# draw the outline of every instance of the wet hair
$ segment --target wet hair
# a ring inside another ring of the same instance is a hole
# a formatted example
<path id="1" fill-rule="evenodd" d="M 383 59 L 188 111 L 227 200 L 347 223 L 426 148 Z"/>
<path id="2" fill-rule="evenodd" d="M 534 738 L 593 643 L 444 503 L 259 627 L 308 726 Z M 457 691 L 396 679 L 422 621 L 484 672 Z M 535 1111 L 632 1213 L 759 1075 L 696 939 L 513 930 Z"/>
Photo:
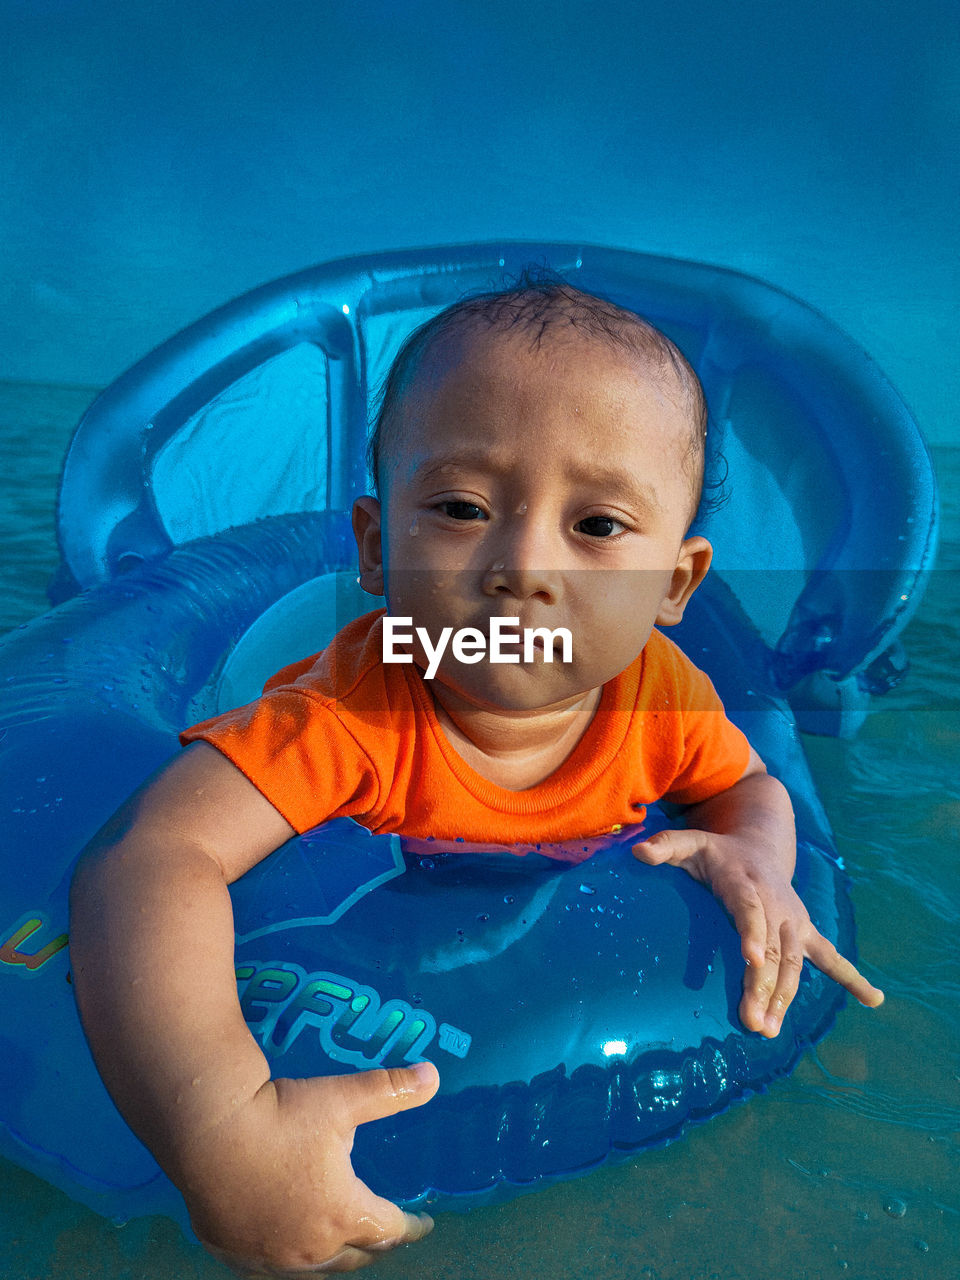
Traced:
<path id="1" fill-rule="evenodd" d="M 691 514 L 700 507 L 704 486 L 708 414 L 705 397 L 698 376 L 672 340 L 639 315 L 600 297 L 577 290 L 552 271 L 528 269 L 508 289 L 465 296 L 415 329 L 402 344 L 382 386 L 367 450 L 367 459 L 376 492 L 380 491 L 381 468 L 386 448 L 399 420 L 404 395 L 432 347 L 446 336 L 473 328 L 524 333 L 536 350 L 548 336 L 572 332 L 607 344 L 650 364 L 658 376 L 665 376 L 679 385 L 689 408 L 690 432 L 682 464 L 691 481 Z"/>

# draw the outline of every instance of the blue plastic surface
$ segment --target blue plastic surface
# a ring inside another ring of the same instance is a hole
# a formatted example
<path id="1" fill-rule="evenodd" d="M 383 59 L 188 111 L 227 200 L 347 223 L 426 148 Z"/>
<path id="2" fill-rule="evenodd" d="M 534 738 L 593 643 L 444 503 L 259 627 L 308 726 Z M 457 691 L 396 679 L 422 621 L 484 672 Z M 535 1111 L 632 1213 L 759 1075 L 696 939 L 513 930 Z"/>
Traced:
<path id="1" fill-rule="evenodd" d="M 633 306 L 671 333 L 701 372 L 730 465 L 729 502 L 702 523 L 718 548 L 717 565 L 674 636 L 715 681 L 729 711 L 793 794 L 801 840 L 797 884 L 819 928 L 850 955 L 853 923 L 829 830 L 798 743 L 796 714 L 834 728 L 878 686 L 878 664 L 916 603 L 935 540 L 936 498 L 927 455 L 909 415 L 868 358 L 813 311 L 756 281 L 695 264 L 572 246 L 508 245 L 384 256 L 317 268 L 236 301 L 169 342 L 105 392 L 80 424 L 65 465 L 59 507 L 61 605 L 0 644 L 0 1002 L 0 1150 L 106 1214 L 183 1213 L 179 1198 L 117 1114 L 97 1077 L 74 1012 L 65 947 L 67 887 L 77 852 L 128 793 L 176 750 L 176 730 L 217 709 L 225 671 L 269 610 L 303 584 L 354 563 L 345 509 L 364 484 L 362 438 L 375 383 L 411 326 L 472 287 L 490 287 L 528 262 L 545 260 L 579 284 Z M 578 867 L 530 853 L 418 850 L 336 823 L 286 845 L 235 887 L 238 980 L 246 1014 L 278 1074 L 311 1074 L 430 1057 L 441 1067 L 442 1091 L 427 1107 L 361 1129 L 354 1152 L 358 1171 L 376 1190 L 401 1201 L 469 1206 L 574 1174 L 674 1136 L 789 1070 L 806 1044 L 826 1032 L 843 1000 L 837 988 L 809 971 L 778 1040 L 745 1033 L 736 1016 L 743 967 L 734 930 L 712 897 L 680 871 L 642 867 L 615 841 Z M 297 399 L 301 376 L 316 393 L 313 461 L 259 466 L 263 454 L 293 446 L 279 424 L 297 406 L 299 455 L 311 408 Z M 227 443 L 251 464 L 206 505 L 192 496 L 210 490 Z"/>

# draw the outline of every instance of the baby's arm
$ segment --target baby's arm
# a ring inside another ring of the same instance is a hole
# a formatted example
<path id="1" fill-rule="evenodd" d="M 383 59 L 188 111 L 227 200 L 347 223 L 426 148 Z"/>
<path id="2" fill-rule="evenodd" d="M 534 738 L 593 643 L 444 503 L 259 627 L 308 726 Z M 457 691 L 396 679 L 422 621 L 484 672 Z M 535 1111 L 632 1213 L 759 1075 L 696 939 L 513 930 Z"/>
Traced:
<path id="1" fill-rule="evenodd" d="M 769 774 L 753 751 L 742 780 L 726 791 L 686 810 L 687 830 L 665 830 L 636 845 L 633 852 L 642 862 L 680 866 L 711 889 L 730 913 L 741 936 L 742 954 L 748 966 L 739 1016 L 747 1027 L 769 1037 L 777 1036 L 787 1009 L 797 991 L 804 957 L 847 989 L 862 1004 L 873 1008 L 883 1002 L 883 993 L 872 985 L 817 931 L 791 883 L 795 865 L 796 845 L 792 808 L 785 788 Z"/>
<path id="2" fill-rule="evenodd" d="M 233 916 L 227 885 L 295 833 L 283 818 L 238 770 L 213 748 L 201 742 L 190 747 L 124 805 L 88 847 L 75 877 L 71 898 L 71 957 L 76 994 L 88 1039 L 105 1082 L 122 1113 L 183 1193 L 197 1234 L 224 1262 L 265 1275 L 284 1275 L 302 1268 L 353 1269 L 392 1245 L 421 1237 L 430 1227 L 429 1217 L 409 1215 L 376 1196 L 354 1176 L 349 1157 L 355 1125 L 426 1102 L 438 1086 L 433 1066 L 319 1079 L 271 1081 L 268 1064 L 241 1017 L 233 963 Z"/>

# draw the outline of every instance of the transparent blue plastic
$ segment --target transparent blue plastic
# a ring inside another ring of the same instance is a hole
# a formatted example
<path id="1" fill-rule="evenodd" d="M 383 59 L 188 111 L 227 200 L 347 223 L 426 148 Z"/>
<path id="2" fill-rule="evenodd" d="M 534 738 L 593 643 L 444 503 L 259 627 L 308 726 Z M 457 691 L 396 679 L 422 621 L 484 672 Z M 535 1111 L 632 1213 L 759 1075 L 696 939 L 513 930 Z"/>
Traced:
<path id="1" fill-rule="evenodd" d="M 936 495 L 926 450 L 906 410 L 869 358 L 816 313 L 763 283 L 711 267 L 584 246 L 508 244 L 385 255 L 322 266 L 244 296 L 169 341 L 107 390 L 81 421 L 64 466 L 58 517 L 62 560 L 55 608 L 0 644 L 0 858 L 0 1150 L 106 1214 L 183 1213 L 179 1197 L 115 1111 L 94 1070 L 73 1006 L 66 941 L 66 892 L 77 852 L 128 793 L 174 752 L 179 728 L 255 690 L 258 681 L 295 655 L 282 647 L 342 624 L 358 605 L 338 583 L 354 564 L 348 505 L 367 485 L 362 452 L 371 403 L 396 346 L 414 325 L 468 290 L 495 287 L 530 263 L 545 262 L 577 284 L 641 311 L 675 338 L 702 376 L 728 470 L 726 503 L 700 519 L 717 549 L 716 566 L 674 636 L 714 680 L 730 713 L 792 793 L 801 837 L 797 884 L 819 928 L 851 955 L 854 926 L 831 835 L 799 744 L 796 721 L 833 732 L 849 728 L 898 662 L 895 637 L 917 603 L 936 537 Z M 278 1074 L 314 1074 L 431 1057 L 441 1069 L 442 1091 L 429 1106 L 361 1129 L 354 1152 L 358 1171 L 376 1190 L 403 1202 L 469 1206 L 538 1186 L 672 1138 L 790 1069 L 805 1046 L 826 1032 L 843 1000 L 838 989 L 810 971 L 776 1041 L 745 1032 L 736 1015 L 743 969 L 735 930 L 709 894 L 680 871 L 642 867 L 616 839 L 579 867 L 533 851 L 435 851 L 339 823 L 290 842 L 235 886 L 238 982 L 245 1014 Z"/>

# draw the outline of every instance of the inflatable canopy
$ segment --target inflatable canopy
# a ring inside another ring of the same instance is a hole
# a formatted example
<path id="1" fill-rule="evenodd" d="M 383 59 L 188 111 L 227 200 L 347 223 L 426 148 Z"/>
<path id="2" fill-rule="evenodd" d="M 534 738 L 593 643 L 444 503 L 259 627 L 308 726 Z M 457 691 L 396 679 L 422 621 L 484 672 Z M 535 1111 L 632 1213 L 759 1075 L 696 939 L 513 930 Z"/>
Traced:
<path id="1" fill-rule="evenodd" d="M 108 1215 L 182 1211 L 179 1198 L 117 1114 L 98 1079 L 80 1030 L 70 991 L 65 894 L 80 849 L 128 793 L 175 751 L 178 728 L 255 696 L 273 670 L 320 647 L 357 609 L 348 507 L 368 486 L 362 458 L 373 398 L 399 344 L 414 326 L 466 292 L 495 288 L 537 263 L 643 314 L 677 341 L 702 378 L 722 451 L 726 498 L 699 517 L 716 550 L 715 567 L 674 636 L 712 676 L 730 713 L 793 795 L 800 838 L 797 885 L 820 929 L 851 954 L 853 922 L 831 835 L 801 751 L 797 728 L 847 733 L 903 667 L 896 636 L 916 606 L 936 540 L 936 500 L 929 458 L 909 414 L 874 364 L 849 339 L 796 299 L 731 271 L 622 251 L 567 245 L 505 244 L 375 256 L 321 266 L 251 292 L 174 337 L 107 389 L 81 420 L 64 464 L 57 517 L 62 563 L 52 590 L 56 607 L 0 644 L 0 999 L 0 1151 Z M 404 1202 L 468 1206 L 566 1177 L 671 1138 L 789 1070 L 804 1046 L 826 1032 L 843 1001 L 839 989 L 809 971 L 777 1041 L 746 1033 L 736 1018 L 743 969 L 735 931 L 710 895 L 678 870 L 637 865 L 624 832 L 579 866 L 533 849 L 439 851 L 337 822 L 289 843 L 235 886 L 238 988 L 246 1018 L 279 1075 L 321 1074 L 431 1057 L 441 1069 L 442 1091 L 429 1106 L 361 1129 L 354 1154 L 358 1171 L 377 1191 Z"/>

